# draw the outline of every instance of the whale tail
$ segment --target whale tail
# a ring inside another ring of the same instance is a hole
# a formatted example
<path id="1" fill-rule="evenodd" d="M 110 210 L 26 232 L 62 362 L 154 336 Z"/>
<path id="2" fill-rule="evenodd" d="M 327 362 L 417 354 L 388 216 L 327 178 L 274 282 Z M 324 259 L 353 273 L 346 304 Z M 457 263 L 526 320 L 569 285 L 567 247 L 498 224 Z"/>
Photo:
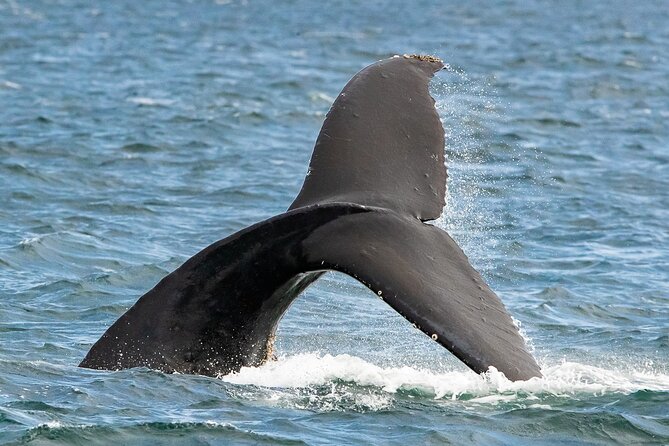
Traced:
<path id="1" fill-rule="evenodd" d="M 423 223 L 441 215 L 445 197 L 444 132 L 428 89 L 429 79 L 444 66 L 438 59 L 424 56 L 403 56 L 377 62 L 355 75 L 336 99 L 321 129 L 302 189 L 287 212 L 251 226 L 205 248 L 164 279 L 137 301 L 93 346 L 80 365 L 88 368 L 111 369 L 145 366 L 169 372 L 195 373 L 216 376 L 263 363 L 271 353 L 271 346 L 278 322 L 298 294 L 329 269 L 344 272 L 363 283 L 403 316 L 480 374 L 492 365 L 514 381 L 542 375 L 507 311 L 454 241 L 442 229 Z"/>

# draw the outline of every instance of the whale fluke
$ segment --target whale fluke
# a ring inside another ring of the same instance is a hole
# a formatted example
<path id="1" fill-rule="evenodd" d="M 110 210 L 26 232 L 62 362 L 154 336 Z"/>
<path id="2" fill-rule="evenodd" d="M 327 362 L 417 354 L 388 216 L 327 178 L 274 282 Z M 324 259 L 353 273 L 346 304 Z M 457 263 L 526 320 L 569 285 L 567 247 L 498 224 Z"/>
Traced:
<path id="1" fill-rule="evenodd" d="M 428 89 L 429 80 L 444 64 L 430 56 L 404 56 L 379 61 L 356 74 L 336 99 L 319 134 L 305 182 L 289 211 L 240 231 L 205 248 L 159 282 L 111 326 L 93 346 L 79 366 L 100 369 L 117 369 L 144 366 L 168 372 L 194 373 L 215 376 L 239 370 L 243 366 L 258 366 L 271 357 L 274 334 L 280 319 L 296 297 L 327 270 L 344 272 L 363 283 L 414 325 L 456 355 L 478 374 L 494 366 L 512 380 L 523 380 L 542 375 L 503 304 L 469 262 L 464 253 L 445 231 L 422 222 L 439 217 L 444 204 L 446 169 L 444 163 L 444 132 Z"/>

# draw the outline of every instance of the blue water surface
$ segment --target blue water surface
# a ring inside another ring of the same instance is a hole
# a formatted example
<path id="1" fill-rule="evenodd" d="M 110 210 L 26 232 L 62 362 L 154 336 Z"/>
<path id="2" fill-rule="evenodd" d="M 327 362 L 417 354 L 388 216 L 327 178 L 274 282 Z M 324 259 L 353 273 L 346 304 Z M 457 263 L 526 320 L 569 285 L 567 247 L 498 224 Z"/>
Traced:
<path id="1" fill-rule="evenodd" d="M 0 0 L 0 442 L 8 444 L 642 444 L 669 444 L 669 5 L 663 1 L 610 1 L 338 2 L 226 0 L 85 2 Z M 329 275 L 298 299 L 279 326 L 276 362 L 219 378 L 165 374 L 145 369 L 106 372 L 76 368 L 92 344 L 137 298 L 201 248 L 248 225 L 284 211 L 301 187 L 316 136 L 331 103 L 352 74 L 376 60 L 403 53 L 433 53 L 449 64 L 430 85 L 446 130 L 449 173 L 448 202 L 439 223 L 453 235 L 518 321 L 546 377 L 513 384 L 494 371 L 478 377 L 354 280 L 339 274 Z"/>

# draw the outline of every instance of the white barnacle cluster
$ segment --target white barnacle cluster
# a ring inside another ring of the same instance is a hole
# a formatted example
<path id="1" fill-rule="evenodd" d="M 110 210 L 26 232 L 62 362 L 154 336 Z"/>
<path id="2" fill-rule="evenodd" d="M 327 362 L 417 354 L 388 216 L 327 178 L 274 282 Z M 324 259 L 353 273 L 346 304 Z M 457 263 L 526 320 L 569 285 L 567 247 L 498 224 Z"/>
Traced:
<path id="1" fill-rule="evenodd" d="M 443 61 L 439 58 L 435 56 L 430 55 L 410 54 L 404 54 L 403 57 L 407 59 L 417 59 L 423 61 L 435 63 L 443 63 Z"/>

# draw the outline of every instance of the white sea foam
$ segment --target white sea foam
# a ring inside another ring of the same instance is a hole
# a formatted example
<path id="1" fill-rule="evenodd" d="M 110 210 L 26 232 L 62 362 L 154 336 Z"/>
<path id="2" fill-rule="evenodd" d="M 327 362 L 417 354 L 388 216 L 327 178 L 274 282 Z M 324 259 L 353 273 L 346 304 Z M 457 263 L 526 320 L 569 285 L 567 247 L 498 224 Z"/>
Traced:
<path id="1" fill-rule="evenodd" d="M 24 238 L 19 242 L 19 246 L 24 247 L 24 248 L 33 246 L 40 243 L 41 241 L 45 236 L 43 235 L 39 235 L 37 236 Z"/>
<path id="2" fill-rule="evenodd" d="M 0 86 L 9 89 L 18 90 L 22 89 L 22 85 L 14 82 L 8 81 L 2 81 L 4 82 L 0 83 Z"/>
<path id="3" fill-rule="evenodd" d="M 158 98 L 140 97 L 132 97 L 127 99 L 127 101 L 136 104 L 146 106 L 168 106 L 173 104 L 174 100 Z"/>
<path id="4" fill-rule="evenodd" d="M 480 375 L 467 371 L 439 372 L 408 367 L 381 367 L 354 356 L 346 355 L 330 355 L 320 356 L 311 352 L 282 358 L 259 367 L 246 367 L 235 373 L 223 376 L 222 380 L 230 383 L 275 388 L 302 388 L 342 381 L 359 385 L 377 387 L 388 393 L 395 393 L 401 390 L 416 390 L 438 399 L 443 398 L 457 399 L 464 395 L 476 402 L 487 403 L 513 399 L 517 394 L 528 395 L 545 394 L 560 395 L 621 393 L 625 394 L 641 390 L 669 391 L 669 374 L 640 371 L 636 372 L 610 370 L 593 366 L 570 362 L 543 368 L 544 377 L 520 382 L 509 381 L 504 375 L 493 368 L 486 374 Z"/>

